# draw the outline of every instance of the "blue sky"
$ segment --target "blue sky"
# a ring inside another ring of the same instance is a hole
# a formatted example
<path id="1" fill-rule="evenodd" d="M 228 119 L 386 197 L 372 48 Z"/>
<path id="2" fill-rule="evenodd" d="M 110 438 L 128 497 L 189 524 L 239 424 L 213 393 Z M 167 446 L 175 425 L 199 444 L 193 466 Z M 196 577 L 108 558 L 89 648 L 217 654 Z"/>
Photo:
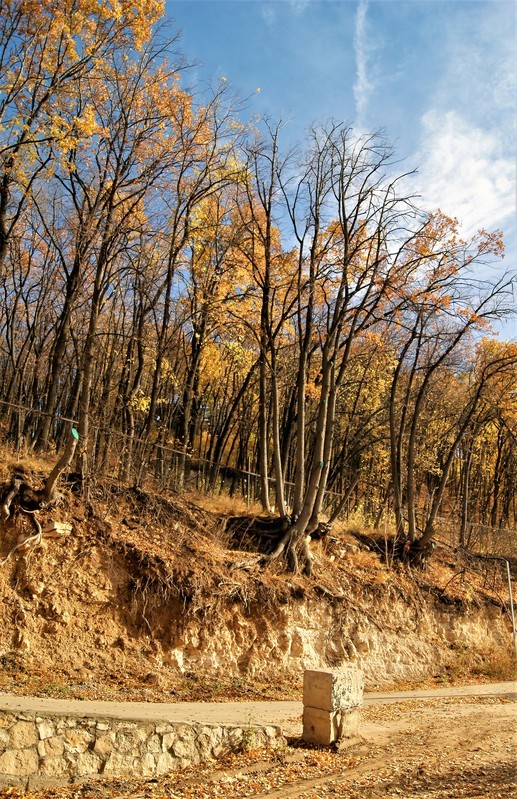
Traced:
<path id="1" fill-rule="evenodd" d="M 404 170 L 418 167 L 415 186 L 426 206 L 458 217 L 469 234 L 480 227 L 503 229 L 507 245 L 506 267 L 514 270 L 517 251 L 515 146 L 516 50 L 516 7 L 513 2 L 492 0 L 193 0 L 167 0 L 167 12 L 173 29 L 182 29 L 181 48 L 188 58 L 197 62 L 192 78 L 212 82 L 224 77 L 244 97 L 249 97 L 248 114 L 265 114 L 290 120 L 284 131 L 286 145 L 302 139 L 308 124 L 334 119 L 368 131 L 383 129 L 396 148 Z"/>

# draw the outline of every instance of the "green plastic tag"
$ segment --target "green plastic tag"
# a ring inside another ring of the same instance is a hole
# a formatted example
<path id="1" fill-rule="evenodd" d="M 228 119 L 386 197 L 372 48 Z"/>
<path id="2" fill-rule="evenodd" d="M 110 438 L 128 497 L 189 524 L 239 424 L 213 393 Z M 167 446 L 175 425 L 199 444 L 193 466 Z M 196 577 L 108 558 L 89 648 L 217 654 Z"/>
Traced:
<path id="1" fill-rule="evenodd" d="M 76 429 L 72 427 L 71 431 L 73 436 L 76 440 L 79 440 L 79 435 Z"/>

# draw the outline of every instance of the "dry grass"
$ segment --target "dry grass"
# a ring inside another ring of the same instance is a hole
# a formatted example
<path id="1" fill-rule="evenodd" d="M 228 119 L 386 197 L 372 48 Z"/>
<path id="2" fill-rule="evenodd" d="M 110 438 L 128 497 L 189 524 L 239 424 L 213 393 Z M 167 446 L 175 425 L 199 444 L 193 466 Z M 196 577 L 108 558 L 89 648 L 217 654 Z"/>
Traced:
<path id="1" fill-rule="evenodd" d="M 479 649 L 475 650 L 466 646 L 451 646 L 448 660 L 443 666 L 439 674 L 434 677 L 435 683 L 444 684 L 456 684 L 466 681 L 510 681 L 515 679 L 517 674 L 517 663 L 516 656 L 510 641 L 507 648 L 489 649 Z"/>
<path id="2" fill-rule="evenodd" d="M 232 497 L 228 493 L 216 494 L 206 494 L 196 491 L 189 491 L 185 496 L 200 507 L 207 511 L 216 515 L 233 516 L 251 514 L 260 515 L 262 512 L 261 507 L 259 502 L 251 502 L 248 504 L 242 497 L 237 495 Z"/>

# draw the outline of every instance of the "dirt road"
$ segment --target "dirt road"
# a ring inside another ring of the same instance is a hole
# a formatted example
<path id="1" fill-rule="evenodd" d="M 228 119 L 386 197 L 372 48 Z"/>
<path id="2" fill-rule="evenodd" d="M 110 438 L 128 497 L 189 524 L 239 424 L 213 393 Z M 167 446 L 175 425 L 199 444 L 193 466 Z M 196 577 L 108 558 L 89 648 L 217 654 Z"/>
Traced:
<path id="1" fill-rule="evenodd" d="M 276 752 L 252 751 L 231 756 L 223 761 L 169 775 L 159 780 L 122 780 L 90 783 L 53 790 L 40 790 L 28 793 L 10 789 L 9 793 L 0 791 L 0 797 L 33 797 L 37 799 L 165 799 L 289 799 L 378 799 L 382 797 L 412 799 L 508 799 L 517 795 L 516 756 L 517 721 L 514 684 L 507 684 L 495 696 L 485 695 L 460 695 L 404 698 L 387 696 L 390 701 L 368 704 L 363 712 L 362 736 L 340 752 L 307 747 L 293 737 L 286 748 Z"/>

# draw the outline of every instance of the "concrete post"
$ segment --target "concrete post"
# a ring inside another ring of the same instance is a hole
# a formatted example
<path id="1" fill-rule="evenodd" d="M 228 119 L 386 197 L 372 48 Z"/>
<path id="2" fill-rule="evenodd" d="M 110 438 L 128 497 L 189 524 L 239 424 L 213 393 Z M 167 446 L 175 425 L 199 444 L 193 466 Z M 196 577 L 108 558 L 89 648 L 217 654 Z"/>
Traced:
<path id="1" fill-rule="evenodd" d="M 363 673 L 354 667 L 346 667 L 338 669 L 305 670 L 303 700 L 304 704 L 303 719 L 303 739 L 307 742 L 326 746 L 342 738 L 348 738 L 357 735 L 360 721 L 360 710 L 363 700 L 364 680 Z"/>

